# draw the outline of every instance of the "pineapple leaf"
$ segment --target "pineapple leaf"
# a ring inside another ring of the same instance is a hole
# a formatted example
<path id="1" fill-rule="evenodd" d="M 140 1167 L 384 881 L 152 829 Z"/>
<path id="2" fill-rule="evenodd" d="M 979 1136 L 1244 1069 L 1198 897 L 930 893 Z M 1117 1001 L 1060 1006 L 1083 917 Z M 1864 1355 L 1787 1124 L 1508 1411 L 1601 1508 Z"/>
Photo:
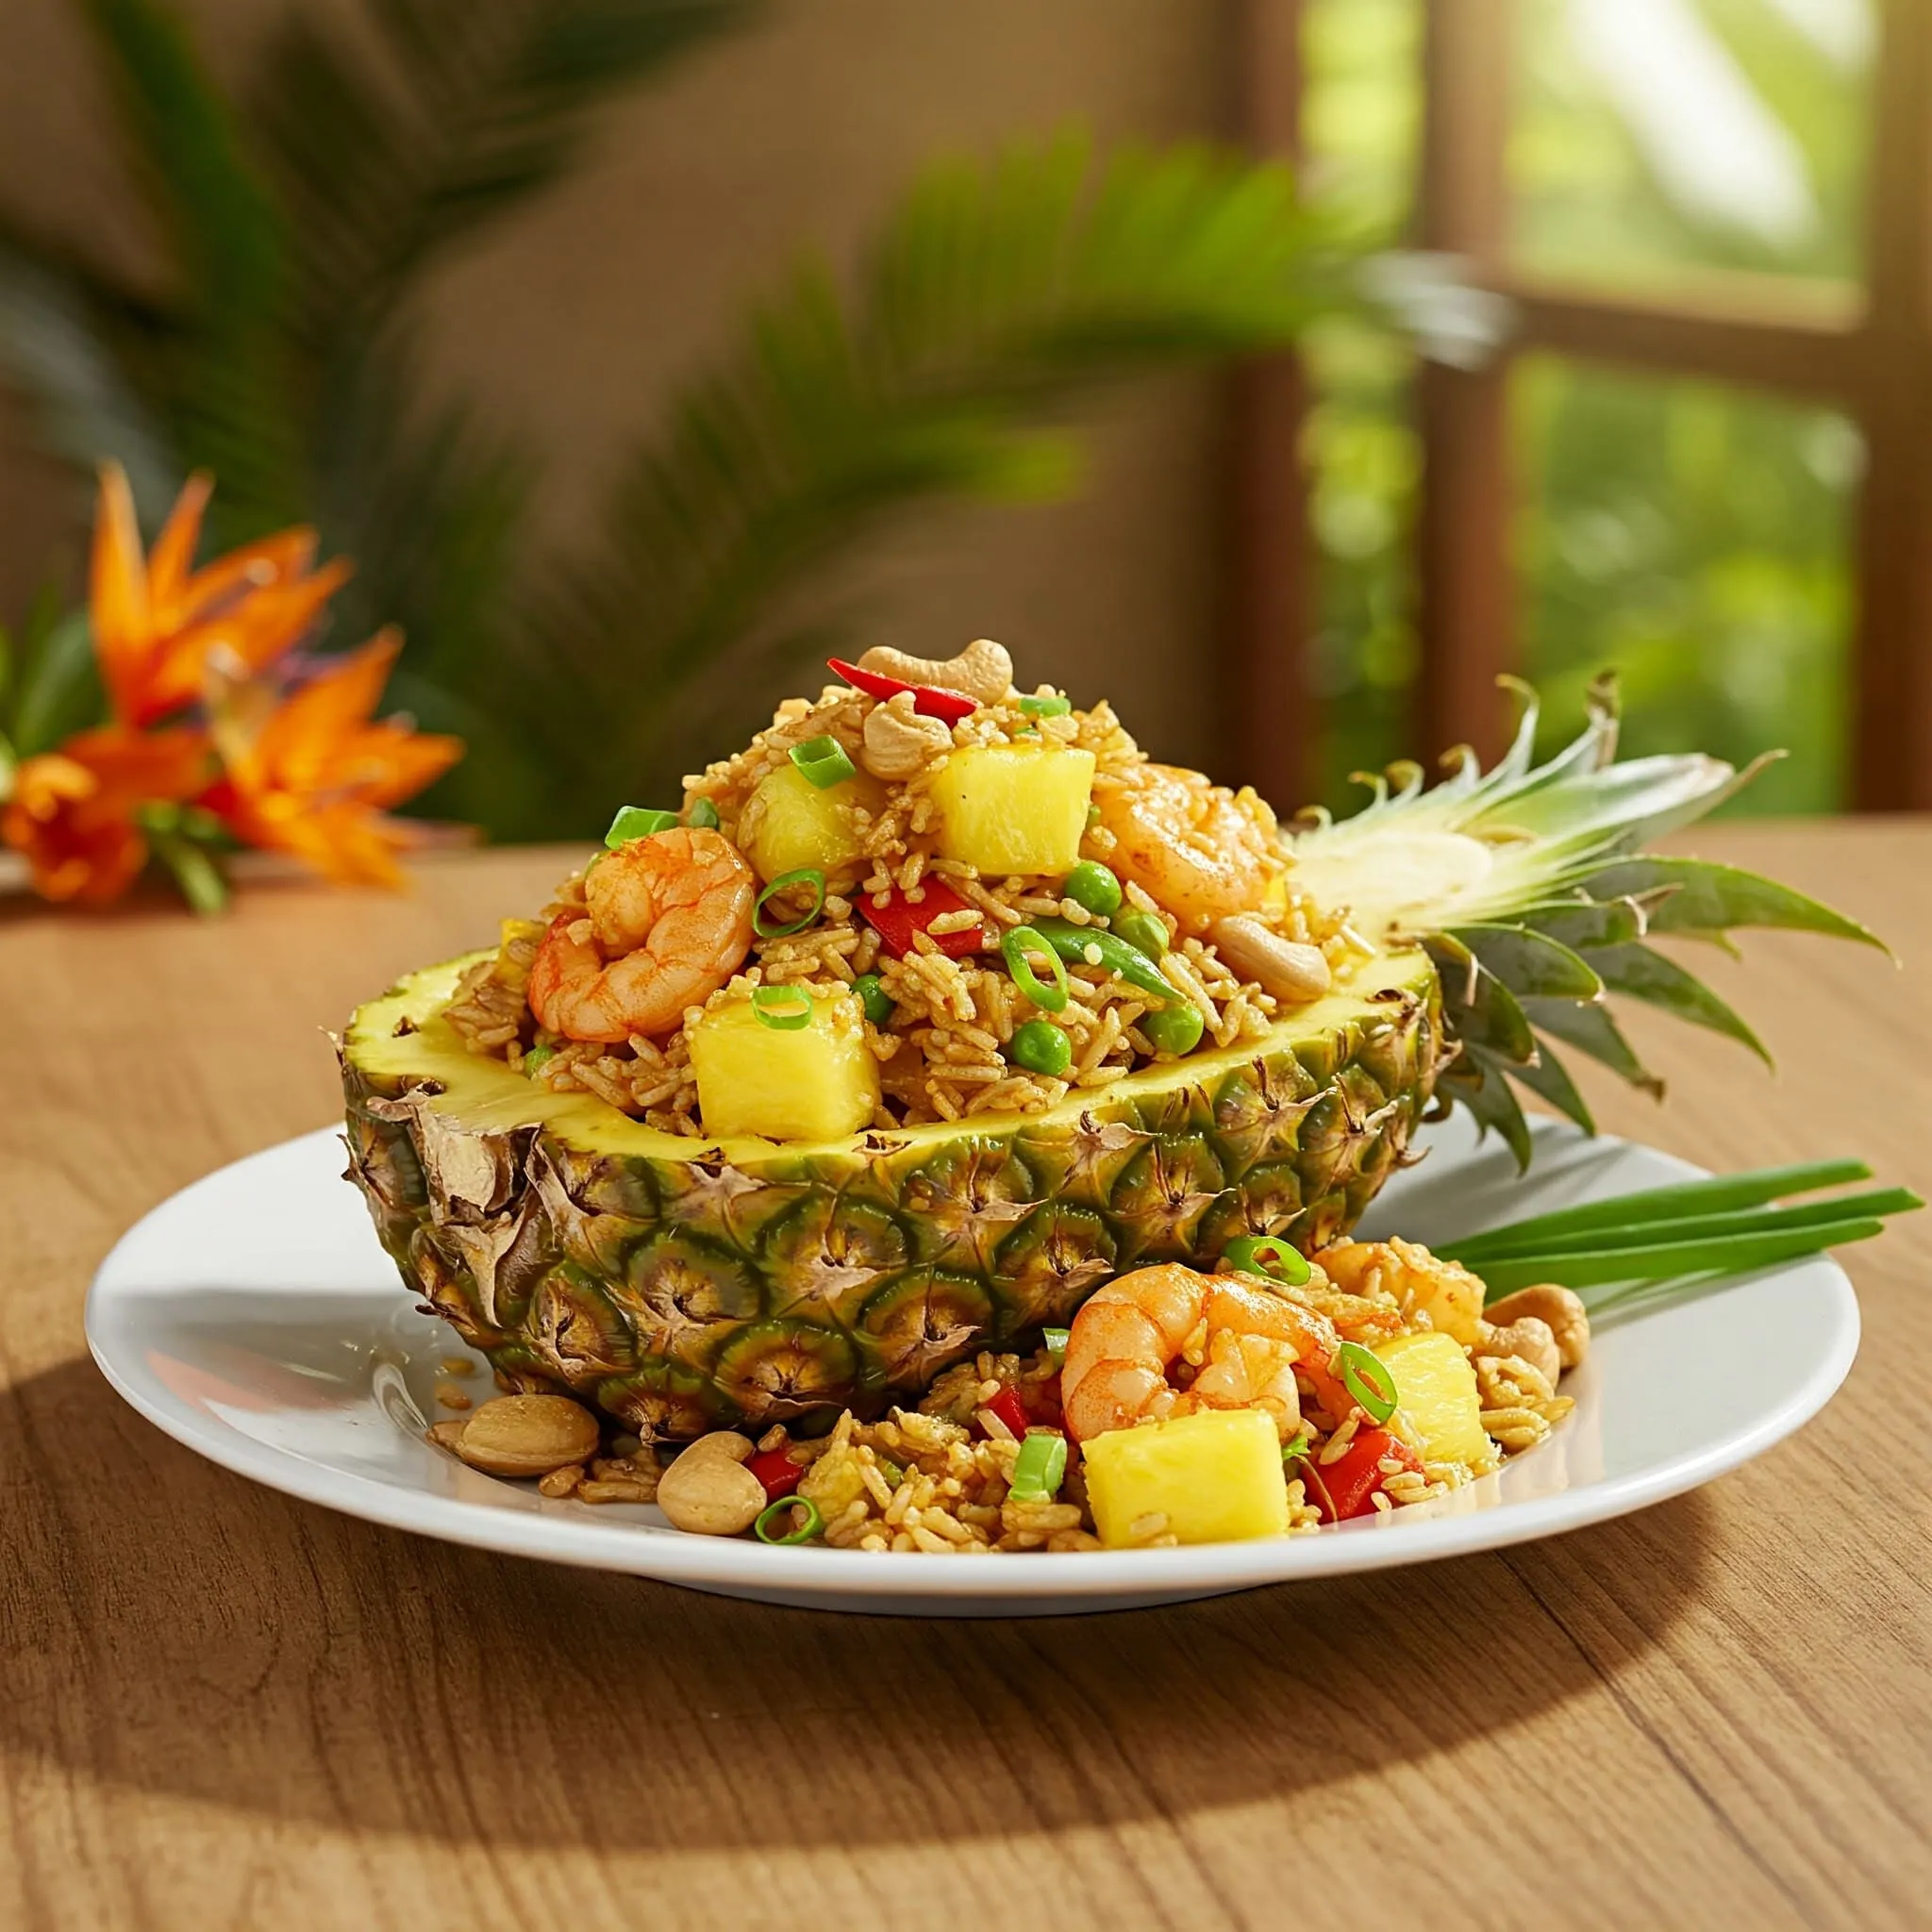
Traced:
<path id="1" fill-rule="evenodd" d="M 1487 972 L 1504 984 L 1514 995 L 1592 1000 L 1602 997 L 1603 980 L 1578 954 L 1545 933 L 1514 925 L 1479 924 L 1453 926 L 1449 933 L 1470 950 Z"/>
<path id="2" fill-rule="evenodd" d="M 1506 1076 L 1503 1063 L 1480 1047 L 1467 1047 L 1466 1056 L 1474 1065 L 1477 1076 L 1472 1080 L 1460 1067 L 1444 1075 L 1444 1083 L 1468 1108 L 1483 1131 L 1496 1131 L 1514 1154 L 1520 1171 L 1527 1171 L 1532 1161 L 1532 1145 L 1528 1124 L 1520 1104 Z"/>
<path id="3" fill-rule="evenodd" d="M 1550 1034 L 1601 1063 L 1625 1080 L 1660 1101 L 1665 1093 L 1664 1082 L 1645 1068 L 1623 1034 L 1613 1014 L 1605 1004 L 1530 999 L 1524 1003 L 1526 1015 L 1538 1032 Z"/>
<path id="4" fill-rule="evenodd" d="M 1853 941 L 1886 950 L 1884 941 L 1863 925 L 1795 890 L 1740 868 L 1691 858 L 1643 857 L 1615 861 L 1592 872 L 1583 885 L 1592 898 L 1601 901 L 1635 895 L 1662 894 L 1648 915 L 1651 932 L 1704 936 L 1738 927 L 1781 928 L 1807 931 Z"/>
<path id="5" fill-rule="evenodd" d="M 1725 1035 L 1749 1048 L 1770 1066 L 1773 1058 L 1750 1026 L 1720 997 L 1674 961 L 1639 942 L 1592 951 L 1591 958 L 1608 989 L 1642 1001 L 1685 1021 Z"/>
<path id="6" fill-rule="evenodd" d="M 1588 1134 L 1594 1135 L 1596 1131 L 1593 1116 L 1564 1065 L 1546 1042 L 1539 1042 L 1537 1061 L 1532 1065 L 1511 1067 L 1508 1072 L 1516 1080 L 1563 1113 Z"/>
<path id="7" fill-rule="evenodd" d="M 1470 948 L 1453 935 L 1440 933 L 1429 940 L 1426 946 L 1441 974 L 1445 1008 L 1456 1037 L 1512 1064 L 1527 1064 L 1535 1058 L 1536 1041 L 1525 1013 L 1508 986 L 1481 964 Z"/>
<path id="8" fill-rule="evenodd" d="M 1584 897 L 1524 907 L 1517 916 L 1523 924 L 1572 949 L 1624 943 L 1642 938 L 1647 928 L 1647 907 L 1629 896 L 1598 902 Z"/>

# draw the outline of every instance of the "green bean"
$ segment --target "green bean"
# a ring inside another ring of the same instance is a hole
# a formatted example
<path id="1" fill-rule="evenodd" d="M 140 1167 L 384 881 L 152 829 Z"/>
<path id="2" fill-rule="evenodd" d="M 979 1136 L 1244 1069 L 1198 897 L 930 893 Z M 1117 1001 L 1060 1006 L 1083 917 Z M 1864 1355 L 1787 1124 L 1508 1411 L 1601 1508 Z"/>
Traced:
<path id="1" fill-rule="evenodd" d="M 1032 927 L 1061 959 L 1074 964 L 1098 964 L 1144 991 L 1154 994 L 1164 1002 L 1174 1002 L 1180 997 L 1144 953 L 1115 934 L 1079 926 L 1058 917 L 1034 920 Z"/>

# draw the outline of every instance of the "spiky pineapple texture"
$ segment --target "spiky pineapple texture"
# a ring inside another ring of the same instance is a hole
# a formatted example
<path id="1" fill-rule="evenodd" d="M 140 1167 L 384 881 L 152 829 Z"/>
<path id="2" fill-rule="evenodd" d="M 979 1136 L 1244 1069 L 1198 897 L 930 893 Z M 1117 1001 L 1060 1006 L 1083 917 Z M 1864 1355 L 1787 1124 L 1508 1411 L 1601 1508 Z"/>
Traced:
<path id="1" fill-rule="evenodd" d="M 1295 841 L 1297 886 L 1326 906 L 1347 906 L 1355 927 L 1378 944 L 1423 943 L 1441 972 L 1446 1028 L 1462 1045 L 1439 1088 L 1504 1138 L 1524 1168 L 1530 1160 L 1530 1133 L 1512 1079 L 1593 1133 L 1593 1119 L 1552 1041 L 1596 1059 L 1629 1082 L 1660 1097 L 1663 1083 L 1641 1063 L 1608 1008 L 1607 994 L 1623 994 L 1735 1039 L 1770 1062 L 1752 1027 L 1684 965 L 1648 943 L 1660 935 L 1728 944 L 1727 932 L 1745 926 L 1795 928 L 1882 946 L 1868 929 L 1804 894 L 1747 871 L 1697 858 L 1643 855 L 1650 841 L 1699 820 L 1745 787 L 1775 752 L 1741 770 L 1700 753 L 1616 760 L 1619 717 L 1615 679 L 1607 676 L 1591 687 L 1585 730 L 1542 765 L 1533 762 L 1540 713 L 1534 691 L 1523 685 L 1524 711 L 1510 748 L 1488 773 L 1466 745 L 1450 754 L 1451 775 L 1426 790 L 1421 766 L 1405 762 L 1365 781 L 1375 793 L 1364 810 L 1341 822 L 1316 810 Z"/>

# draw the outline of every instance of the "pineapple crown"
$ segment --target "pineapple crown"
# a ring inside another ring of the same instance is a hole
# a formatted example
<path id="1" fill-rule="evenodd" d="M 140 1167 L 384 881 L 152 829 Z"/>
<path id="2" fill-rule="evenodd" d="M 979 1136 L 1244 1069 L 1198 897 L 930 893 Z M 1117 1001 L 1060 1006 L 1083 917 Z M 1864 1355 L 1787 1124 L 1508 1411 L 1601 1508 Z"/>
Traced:
<path id="1" fill-rule="evenodd" d="M 1533 761 L 1540 709 L 1530 687 L 1507 679 L 1524 706 L 1509 749 L 1487 773 L 1467 745 L 1448 754 L 1449 776 L 1425 790 L 1422 766 L 1405 760 L 1379 775 L 1357 774 L 1374 792 L 1365 808 L 1341 821 L 1319 809 L 1305 814 L 1292 842 L 1296 884 L 1376 943 L 1424 945 L 1442 978 L 1446 1024 L 1459 1046 L 1440 1085 L 1528 1165 L 1531 1137 L 1512 1080 L 1594 1133 L 1590 1110 L 1551 1042 L 1561 1041 L 1660 1098 L 1664 1084 L 1642 1064 L 1608 1008 L 1607 994 L 1621 993 L 1734 1038 L 1769 1062 L 1770 1056 L 1745 1021 L 1680 962 L 1648 943 L 1657 936 L 1702 940 L 1734 952 L 1728 932 L 1746 925 L 1806 930 L 1884 947 L 1867 928 L 1800 892 L 1746 871 L 1697 858 L 1646 855 L 1650 841 L 1702 818 L 1747 785 L 1778 752 L 1767 753 L 1742 770 L 1701 753 L 1616 760 L 1619 711 L 1614 677 L 1592 684 L 1584 731 L 1541 766 Z"/>

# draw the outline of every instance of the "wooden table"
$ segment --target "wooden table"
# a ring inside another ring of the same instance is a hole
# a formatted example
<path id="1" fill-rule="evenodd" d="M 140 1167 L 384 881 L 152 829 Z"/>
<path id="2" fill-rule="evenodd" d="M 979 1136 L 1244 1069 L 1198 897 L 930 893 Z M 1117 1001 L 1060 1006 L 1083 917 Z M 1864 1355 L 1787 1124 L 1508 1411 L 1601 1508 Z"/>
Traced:
<path id="1" fill-rule="evenodd" d="M 971 1891 L 999 1893 L 1004 1925 L 1907 1925 L 1932 1917 L 1932 1537 L 1919 1460 L 1932 1429 L 1923 1223 L 1849 1254 L 1868 1327 L 1848 1391 L 1800 1438 L 1696 1495 L 1557 1541 L 1374 1578 L 1300 1584 L 1168 1611 L 1002 1624 L 878 1621 L 782 1611 L 458 1549 L 352 1522 L 251 1486 L 175 1446 L 119 1403 L 86 1357 L 81 1303 L 92 1268 L 135 1217 L 206 1170 L 330 1118 L 336 1080 L 321 1030 L 406 968 L 478 941 L 557 875 L 557 855 L 516 851 L 441 862 L 400 899 L 263 884 L 216 924 L 156 907 L 101 919 L 15 909 L 0 917 L 0 1483 L 1 1924 L 123 1927 L 918 1925 L 962 1922 Z M 1714 982 L 1750 1008 L 1782 1064 L 1776 1080 L 1724 1041 L 1636 1022 L 1675 1090 L 1664 1110 L 1595 1081 L 1604 1122 L 1721 1168 L 1848 1152 L 1932 1194 L 1932 821 L 1707 830 L 1700 849 L 1773 871 L 1884 928 L 1908 962 L 1781 934 L 1753 938 L 1747 972 L 1709 955 Z"/>

